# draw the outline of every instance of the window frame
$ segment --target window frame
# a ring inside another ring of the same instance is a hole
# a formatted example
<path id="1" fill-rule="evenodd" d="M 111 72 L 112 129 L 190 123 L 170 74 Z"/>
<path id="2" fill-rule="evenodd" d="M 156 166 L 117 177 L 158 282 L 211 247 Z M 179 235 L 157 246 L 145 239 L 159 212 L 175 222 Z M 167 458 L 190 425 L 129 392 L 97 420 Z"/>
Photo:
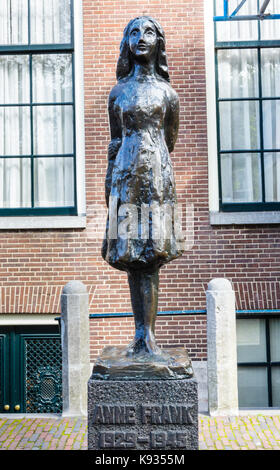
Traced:
<path id="1" fill-rule="evenodd" d="M 209 221 L 211 226 L 269 225 L 280 224 L 280 210 L 260 210 L 256 211 L 251 209 L 239 211 L 241 210 L 227 212 L 220 209 L 219 191 L 218 160 L 217 137 L 217 116 L 215 58 L 214 23 L 213 19 L 214 15 L 214 0 L 204 0 L 204 44 L 205 58 L 206 80 L 206 102 L 207 124 L 208 169 L 208 195 Z"/>
<path id="2" fill-rule="evenodd" d="M 280 149 L 265 149 L 263 141 L 263 119 L 262 102 L 269 100 L 280 100 L 280 97 L 263 97 L 261 89 L 261 50 L 265 48 L 270 48 L 275 47 L 280 48 L 280 41 L 254 41 L 250 42 L 250 45 L 244 45 L 244 43 L 240 41 L 241 42 L 232 42 L 230 43 L 232 47 L 229 47 L 229 43 L 219 43 L 215 48 L 216 87 L 216 94 L 217 98 L 216 103 L 217 125 L 218 168 L 219 180 L 219 198 L 220 210 L 224 212 L 243 211 L 271 211 L 280 210 L 280 202 L 265 201 L 265 181 L 264 158 L 264 154 L 267 152 L 272 152 L 279 153 Z M 252 49 L 257 50 L 258 62 L 259 92 L 259 97 L 250 98 L 219 98 L 219 92 L 218 57 L 218 50 L 223 50 L 242 49 Z M 221 155 L 228 154 L 239 154 L 237 153 L 259 154 L 261 163 L 261 178 L 262 202 L 225 203 L 222 199 L 222 186 L 221 163 Z M 233 102 L 235 101 L 253 101 L 259 103 L 259 117 L 260 145 L 260 149 L 245 149 L 223 150 L 221 149 L 220 140 L 220 124 L 219 103 L 224 102 Z"/>
<path id="3" fill-rule="evenodd" d="M 71 41 L 67 44 L 0 45 L 0 55 L 23 55 L 44 54 L 67 53 L 72 55 L 72 99 L 70 104 L 73 108 L 73 154 L 70 155 L 73 159 L 74 201 L 74 206 L 15 208 L 0 208 L 0 229 L 21 228 L 58 228 L 85 227 L 86 223 L 85 216 L 85 203 L 84 146 L 84 119 L 83 96 L 83 47 L 82 43 L 83 39 L 82 28 L 82 0 L 71 0 Z M 29 106 L 31 110 L 34 106 L 31 93 Z M 29 44 L 30 42 L 30 9 L 28 18 L 29 30 Z M 80 90 L 76 87 L 77 79 L 77 71 L 80 84 Z M 33 153 L 31 148 L 31 153 L 29 157 L 33 163 Z M 30 88 L 32 84 L 32 75 L 30 75 Z M 58 103 L 44 103 L 47 105 Z M 29 134 L 32 136 L 32 127 Z M 77 102 L 79 107 L 77 113 Z M 53 157 L 53 155 L 49 155 L 46 157 Z M 2 103 L 2 106 L 9 106 Z M 38 158 L 43 157 L 38 154 Z"/>
<path id="4" fill-rule="evenodd" d="M 217 41 L 217 30 L 216 26 L 217 22 L 214 21 L 214 35 L 215 57 L 215 82 L 216 96 L 217 136 L 218 173 L 219 199 L 219 211 L 224 212 L 269 211 L 275 211 L 280 210 L 280 201 L 265 201 L 265 179 L 264 156 L 265 152 L 280 152 L 280 149 L 265 149 L 264 145 L 263 118 L 263 108 L 262 103 L 267 100 L 280 100 L 280 96 L 266 97 L 262 97 L 262 82 L 261 59 L 261 50 L 267 48 L 280 48 L 280 40 L 260 40 L 260 20 L 258 20 L 258 40 L 246 41 Z M 261 177 L 261 184 L 262 202 L 238 202 L 225 203 L 222 199 L 222 185 L 221 162 L 221 155 L 226 154 L 237 154 L 242 153 L 247 154 L 251 153 L 260 155 Z M 219 77 L 218 50 L 233 50 L 235 49 L 253 49 L 257 51 L 258 79 L 258 96 L 243 98 L 219 98 Z M 259 120 L 258 124 L 260 136 L 260 148 L 256 149 L 244 149 L 222 150 L 220 142 L 220 122 L 219 103 L 224 102 L 233 102 L 252 101 L 259 103 Z M 216 4 L 216 0 L 213 2 Z M 268 21 L 274 21 L 273 19 Z"/>
<path id="5" fill-rule="evenodd" d="M 262 367 L 266 369 L 266 382 L 268 393 L 268 404 L 266 408 L 276 408 L 273 404 L 272 385 L 272 371 L 273 367 L 280 367 L 280 361 L 272 361 L 271 359 L 270 324 L 270 320 L 276 318 L 280 319 L 280 311 L 275 309 L 275 312 L 265 311 L 261 313 L 257 313 L 253 311 L 244 313 L 240 312 L 236 314 L 236 319 L 240 320 L 247 319 L 261 319 L 265 320 L 266 351 L 266 361 L 259 361 L 237 362 L 237 368 L 248 367 Z M 242 409 L 245 407 L 239 407 Z"/>

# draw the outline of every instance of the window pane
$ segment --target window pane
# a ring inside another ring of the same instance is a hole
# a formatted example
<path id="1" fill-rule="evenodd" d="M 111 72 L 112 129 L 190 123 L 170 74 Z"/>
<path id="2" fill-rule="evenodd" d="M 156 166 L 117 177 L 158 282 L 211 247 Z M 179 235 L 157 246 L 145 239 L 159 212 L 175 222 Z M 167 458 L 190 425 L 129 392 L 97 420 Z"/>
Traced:
<path id="1" fill-rule="evenodd" d="M 258 23 L 254 19 L 249 21 L 234 21 L 216 22 L 217 41 L 233 41 L 258 40 Z"/>
<path id="2" fill-rule="evenodd" d="M 272 403 L 273 407 L 280 407 L 280 367 L 273 367 L 272 370 Z"/>
<path id="3" fill-rule="evenodd" d="M 259 97 L 258 86 L 258 71 L 257 50 L 253 49 L 226 49 L 218 51 L 218 66 L 219 88 L 219 98 Z"/>
<path id="4" fill-rule="evenodd" d="M 61 154 L 73 154 L 73 110 L 71 105 L 67 105 L 65 106 L 36 106 L 33 108 L 34 136 L 34 155 Z"/>
<path id="5" fill-rule="evenodd" d="M 30 142 L 30 108 L 22 106 L 23 107 L 0 107 L 0 155 L 30 155 L 31 151 Z"/>
<path id="6" fill-rule="evenodd" d="M 261 50 L 261 59 L 262 81 L 262 93 L 264 97 L 275 97 L 280 96 L 280 48 L 265 48 Z"/>
<path id="7" fill-rule="evenodd" d="M 265 320 L 261 319 L 238 319 L 236 324 L 237 326 L 237 358 L 238 362 L 266 362 L 266 343 Z"/>
<path id="8" fill-rule="evenodd" d="M 223 203 L 252 202 L 260 202 L 262 198 L 261 173 L 260 154 L 245 154 L 221 154 L 222 198 Z"/>
<path id="9" fill-rule="evenodd" d="M 247 0 L 237 14 L 238 16 L 246 14 L 257 14 L 258 11 L 257 4 L 256 0 Z M 224 0 L 215 0 L 216 8 L 216 12 L 217 16 L 219 16 L 223 15 L 224 9 Z M 231 0 L 227 3 L 229 3 L 229 14 L 233 13 L 233 12 L 239 4 L 240 4 L 241 0 Z"/>
<path id="10" fill-rule="evenodd" d="M 58 158 L 47 157 L 49 158 L 36 158 L 34 161 L 34 202 L 36 207 L 74 206 L 74 173 L 73 158 L 70 157 Z"/>
<path id="11" fill-rule="evenodd" d="M 30 0 L 31 30 L 31 44 L 36 44 L 71 43 L 71 0 Z"/>
<path id="12" fill-rule="evenodd" d="M 280 100 L 263 100 L 263 122 L 264 144 L 265 149 L 280 149 Z"/>
<path id="13" fill-rule="evenodd" d="M 227 150 L 256 149 L 260 147 L 259 128 L 259 105 L 257 101 L 234 101 L 230 102 L 219 102 L 220 118 L 220 144 L 221 150 Z"/>
<path id="14" fill-rule="evenodd" d="M 1 0 L 0 7 L 0 45 L 23 44 L 28 44 L 28 4 L 27 0 Z"/>
<path id="15" fill-rule="evenodd" d="M 45 54 L 43 55 L 33 55 L 32 63 L 33 75 L 32 73 L 33 81 L 33 102 L 66 102 L 72 101 L 72 58 L 71 54 Z"/>
<path id="16" fill-rule="evenodd" d="M 249 40 L 258 40 L 258 22 L 254 20 L 248 21 L 234 21 L 218 22 L 216 23 L 217 39 L 219 41 L 226 41 Z M 257 14 L 257 4 L 256 0 L 247 0 L 237 14 L 239 16 L 250 14 Z M 232 14 L 235 9 L 240 3 L 241 0 L 231 0 L 229 3 L 229 14 Z M 216 0 L 217 16 L 223 16 L 223 0 Z"/>
<path id="17" fill-rule="evenodd" d="M 5 158 L 7 159 L 0 158 L 0 208 L 10 208 L 31 207 L 31 182 L 30 159 L 20 158 Z"/>
<path id="18" fill-rule="evenodd" d="M 25 55 L 5 55 L 0 57 L 0 104 L 7 104 L 30 103 L 30 93 L 29 70 L 29 57 Z"/>
<path id="19" fill-rule="evenodd" d="M 261 39 L 279 39 L 280 21 L 278 20 L 267 20 L 263 21 L 260 21 Z M 279 0 L 270 0 L 270 1 L 266 10 L 265 13 L 276 14 L 280 14 L 280 4 Z"/>
<path id="20" fill-rule="evenodd" d="M 265 153 L 264 156 L 265 183 L 265 187 L 266 201 L 269 202 L 280 202 L 280 153 L 273 152 L 271 153 Z"/>
<path id="21" fill-rule="evenodd" d="M 271 360 L 274 361 L 280 361 L 280 319 L 278 318 L 276 319 L 271 319 L 270 322 L 270 336 L 271 356 Z M 279 395 L 280 393 L 280 387 L 279 389 Z"/>
<path id="22" fill-rule="evenodd" d="M 265 367 L 247 367 L 243 366 L 238 368 L 238 393 L 239 407 L 268 407 L 268 400 L 267 377 L 267 372 Z"/>
<path id="23" fill-rule="evenodd" d="M 280 4 L 279 0 L 270 0 L 270 1 L 265 11 L 266 14 L 280 14 Z"/>

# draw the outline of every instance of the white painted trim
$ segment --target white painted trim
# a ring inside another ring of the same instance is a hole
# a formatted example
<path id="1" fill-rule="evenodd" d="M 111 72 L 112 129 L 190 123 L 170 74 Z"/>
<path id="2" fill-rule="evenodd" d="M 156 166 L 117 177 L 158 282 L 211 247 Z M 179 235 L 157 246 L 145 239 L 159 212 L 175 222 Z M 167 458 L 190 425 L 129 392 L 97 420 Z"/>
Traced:
<path id="1" fill-rule="evenodd" d="M 0 326 L 27 325 L 58 325 L 58 321 L 54 319 L 57 317 L 54 315 L 42 314 L 38 315 L 26 314 L 15 314 L 11 315 L 9 314 L 0 315 Z"/>
<path id="2" fill-rule="evenodd" d="M 85 168 L 85 136 L 84 113 L 84 63 L 83 59 L 84 55 L 83 44 L 83 11 L 82 0 L 74 0 L 74 48 L 75 66 L 74 70 L 75 80 L 75 112 L 76 118 L 75 122 L 76 138 L 76 174 L 77 196 L 77 201 L 78 215 L 85 215 L 86 211 Z"/>
<path id="3" fill-rule="evenodd" d="M 40 216 L 0 217 L 0 229 L 42 229 L 51 228 L 55 229 L 68 228 L 86 228 L 86 201 L 85 178 L 85 137 L 84 114 L 84 76 L 83 53 L 83 17 L 82 0 L 74 0 L 74 55 L 75 59 L 74 63 L 75 87 L 75 121 L 76 143 L 76 177 L 77 199 L 77 208 L 78 216 Z"/>
<path id="4" fill-rule="evenodd" d="M 257 409 L 251 408 L 243 408 L 239 409 L 239 416 L 253 416 L 257 415 L 274 416 L 279 416 L 280 414 L 280 409 L 278 408 L 269 407 L 267 408 L 255 408 Z"/>
<path id="5" fill-rule="evenodd" d="M 246 212 L 227 212 L 229 213 L 222 212 L 218 212 L 210 211 L 210 225 L 242 225 L 255 224 L 280 224 L 280 211 Z"/>
<path id="6" fill-rule="evenodd" d="M 204 18 L 205 40 L 205 54 L 206 76 L 206 87 L 207 109 L 207 128 L 208 150 L 208 174 L 209 196 L 209 211 L 219 211 L 218 172 L 217 145 L 217 131 L 216 124 L 217 120 L 216 113 L 216 98 L 215 75 L 215 65 L 214 42 L 214 27 L 213 20 L 214 12 L 212 0 L 204 0 Z"/>
<path id="7" fill-rule="evenodd" d="M 0 217 L 0 229 L 40 229 L 46 229 L 51 228 L 55 229 L 64 228 L 86 228 L 86 219 L 85 215 L 83 216 L 42 216 L 34 217 L 36 216 L 14 217 Z"/>

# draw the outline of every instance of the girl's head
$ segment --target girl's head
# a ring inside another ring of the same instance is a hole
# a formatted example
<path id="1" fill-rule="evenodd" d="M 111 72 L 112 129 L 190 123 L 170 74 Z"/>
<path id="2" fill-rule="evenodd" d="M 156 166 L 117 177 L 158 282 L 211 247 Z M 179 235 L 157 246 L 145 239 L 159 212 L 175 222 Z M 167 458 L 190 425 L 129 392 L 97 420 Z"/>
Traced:
<path id="1" fill-rule="evenodd" d="M 120 47 L 120 54 L 117 66 L 117 79 L 119 80 L 128 76 L 132 69 L 135 60 L 146 60 L 150 57 L 152 57 L 155 63 L 155 69 L 158 74 L 167 81 L 169 81 L 169 77 L 166 53 L 165 50 L 165 38 L 163 29 L 157 21 L 148 16 L 140 16 L 130 21 L 124 30 L 123 37 Z"/>

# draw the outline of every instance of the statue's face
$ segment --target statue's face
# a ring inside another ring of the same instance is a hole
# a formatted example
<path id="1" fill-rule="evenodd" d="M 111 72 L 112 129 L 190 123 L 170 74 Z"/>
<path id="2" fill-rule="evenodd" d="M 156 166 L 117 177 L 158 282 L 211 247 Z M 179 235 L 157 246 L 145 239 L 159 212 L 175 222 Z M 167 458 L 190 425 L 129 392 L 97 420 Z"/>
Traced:
<path id="1" fill-rule="evenodd" d="M 157 33 L 155 27 L 151 21 L 144 19 L 138 19 L 133 23 L 129 33 L 129 46 L 132 53 L 136 58 L 143 59 L 147 60 L 152 57 L 156 49 L 157 43 Z"/>

